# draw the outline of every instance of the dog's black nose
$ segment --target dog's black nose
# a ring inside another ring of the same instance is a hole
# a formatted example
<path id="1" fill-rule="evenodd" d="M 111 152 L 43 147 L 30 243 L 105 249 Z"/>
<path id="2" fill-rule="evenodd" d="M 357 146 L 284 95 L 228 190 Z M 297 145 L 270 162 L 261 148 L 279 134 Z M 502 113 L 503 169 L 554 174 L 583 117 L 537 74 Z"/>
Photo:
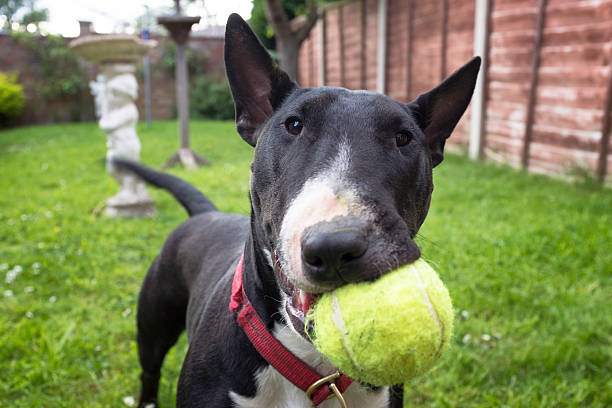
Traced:
<path id="1" fill-rule="evenodd" d="M 328 222 L 320 223 L 306 230 L 301 240 L 303 265 L 308 278 L 314 282 L 325 284 L 336 284 L 344 282 L 352 282 L 362 280 L 362 271 L 363 267 L 361 259 L 368 249 L 366 230 L 364 223 L 353 221 L 350 225 L 346 222 Z"/>

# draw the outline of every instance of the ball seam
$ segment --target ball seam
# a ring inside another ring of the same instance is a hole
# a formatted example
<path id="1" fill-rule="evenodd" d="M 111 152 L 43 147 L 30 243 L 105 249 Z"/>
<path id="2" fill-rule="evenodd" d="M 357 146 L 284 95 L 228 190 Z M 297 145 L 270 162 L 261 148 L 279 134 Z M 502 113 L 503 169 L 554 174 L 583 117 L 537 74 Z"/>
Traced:
<path id="1" fill-rule="evenodd" d="M 411 265 L 411 269 L 415 275 L 418 283 L 418 286 L 424 298 L 430 314 L 436 323 L 438 327 L 440 336 L 439 344 L 436 353 L 439 353 L 443 345 L 444 337 L 444 327 L 440 320 L 438 315 L 426 291 L 426 287 L 421 278 L 420 275 L 414 265 Z"/>
<path id="2" fill-rule="evenodd" d="M 332 292 L 332 300 L 331 304 L 332 308 L 332 319 L 335 325 L 341 333 L 342 337 L 342 342 L 344 347 L 348 354 L 349 358 L 353 364 L 359 371 L 363 371 L 361 367 L 357 364 L 356 359 L 348 338 L 349 334 L 346 325 L 342 316 L 342 312 L 339 304 L 339 300 L 335 292 Z"/>

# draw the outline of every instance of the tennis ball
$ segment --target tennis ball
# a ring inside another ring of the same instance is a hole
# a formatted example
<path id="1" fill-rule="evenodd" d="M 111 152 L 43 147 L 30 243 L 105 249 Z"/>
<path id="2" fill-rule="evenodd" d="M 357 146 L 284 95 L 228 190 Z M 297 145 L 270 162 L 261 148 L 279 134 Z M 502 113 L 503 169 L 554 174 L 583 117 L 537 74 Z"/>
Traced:
<path id="1" fill-rule="evenodd" d="M 384 275 L 375 281 L 349 284 L 322 295 L 308 313 L 306 321 L 306 330 L 316 348 L 344 373 L 359 381 L 378 386 L 404 383 L 430 369 L 449 345 L 453 324 L 453 314 L 451 301 L 448 291 L 435 272 L 424 260 L 420 259 L 412 264 L 404 266 Z"/>

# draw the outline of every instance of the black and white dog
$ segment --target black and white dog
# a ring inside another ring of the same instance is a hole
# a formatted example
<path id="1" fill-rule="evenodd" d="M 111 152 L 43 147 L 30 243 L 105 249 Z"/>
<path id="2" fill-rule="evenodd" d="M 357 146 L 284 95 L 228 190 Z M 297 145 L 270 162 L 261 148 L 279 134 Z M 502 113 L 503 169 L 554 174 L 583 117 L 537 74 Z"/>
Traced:
<path id="1" fill-rule="evenodd" d="M 171 234 L 148 271 L 138 301 L 138 343 L 142 374 L 141 407 L 156 405 L 160 369 L 166 353 L 186 328 L 190 346 L 179 378 L 177 402 L 178 407 L 308 407 L 313 405 L 305 393 L 286 379 L 259 354 L 236 321 L 236 315 L 228 309 L 237 260 L 244 254 L 242 274 L 245 294 L 269 331 L 289 350 L 324 376 L 336 370 L 311 344 L 304 332 L 304 317 L 319 294 L 348 283 L 374 279 L 395 268 L 418 259 L 421 252 L 413 240 L 427 214 L 433 189 L 431 169 L 442 161 L 444 145 L 470 101 L 481 60 L 476 57 L 429 92 L 406 105 L 376 93 L 332 87 L 301 89 L 275 64 L 248 25 L 236 14 L 230 17 L 226 26 L 225 63 L 235 105 L 237 130 L 242 138 L 255 148 L 250 181 L 251 217 L 221 213 L 203 194 L 182 180 L 129 162 L 119 162 L 155 186 L 169 190 L 186 209 L 191 217 Z M 402 387 L 374 387 L 354 381 L 343 394 L 350 408 L 402 407 Z M 318 405 L 322 407 L 339 407 L 337 400 L 331 399 Z"/>

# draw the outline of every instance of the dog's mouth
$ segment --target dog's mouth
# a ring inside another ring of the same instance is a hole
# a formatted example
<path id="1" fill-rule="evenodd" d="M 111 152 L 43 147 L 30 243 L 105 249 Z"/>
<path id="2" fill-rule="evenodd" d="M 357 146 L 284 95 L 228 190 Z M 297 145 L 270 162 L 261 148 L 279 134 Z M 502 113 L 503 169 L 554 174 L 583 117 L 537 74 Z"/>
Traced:
<path id="1" fill-rule="evenodd" d="M 308 294 L 298 289 L 297 292 L 300 294 L 296 297 L 304 298 L 296 301 L 300 304 L 295 307 L 296 300 L 294 300 L 296 296 L 289 297 L 286 298 L 285 307 L 286 312 L 289 319 L 289 323 L 297 333 L 310 342 L 310 336 L 314 331 L 314 320 L 306 320 L 306 317 L 311 306 L 315 304 L 320 294 Z"/>
<path id="2" fill-rule="evenodd" d="M 297 330 L 296 322 L 300 328 L 304 327 L 306 321 L 306 317 L 310 309 L 316 302 L 320 295 L 321 294 L 316 294 L 308 293 L 298 288 L 294 288 L 291 296 L 287 296 L 285 303 L 285 307 L 290 317 L 298 320 L 292 322 Z"/>
<path id="3" fill-rule="evenodd" d="M 305 331 L 306 317 L 311 309 L 322 294 L 320 293 L 311 293 L 299 288 L 292 283 L 285 273 L 277 257 L 275 255 L 274 264 L 274 270 L 281 290 L 284 294 L 284 307 L 291 324 L 298 333 L 306 337 Z"/>

